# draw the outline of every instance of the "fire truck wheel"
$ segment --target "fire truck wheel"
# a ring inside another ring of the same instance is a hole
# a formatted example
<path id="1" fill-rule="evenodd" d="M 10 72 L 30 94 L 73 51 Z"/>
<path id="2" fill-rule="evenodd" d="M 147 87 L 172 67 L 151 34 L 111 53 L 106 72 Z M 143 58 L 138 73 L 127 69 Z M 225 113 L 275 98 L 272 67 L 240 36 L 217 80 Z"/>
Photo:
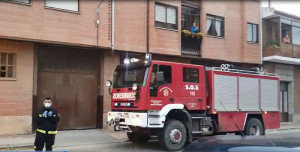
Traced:
<path id="1" fill-rule="evenodd" d="M 264 134 L 264 129 L 262 124 L 260 120 L 256 118 L 251 118 L 248 120 L 247 121 L 244 132 L 246 134 L 244 135 L 259 136 Z"/>
<path id="2" fill-rule="evenodd" d="M 131 132 L 127 132 L 127 134 L 128 140 L 135 144 L 144 144 L 148 142 L 149 138 L 150 137 L 146 134 L 140 133 Z"/>
<path id="3" fill-rule="evenodd" d="M 159 142 L 163 148 L 168 149 L 166 150 L 174 151 L 182 149 L 185 145 L 187 140 L 187 132 L 185 127 L 183 123 L 177 120 L 172 120 L 172 119 L 168 121 L 167 121 L 164 127 L 159 135 Z"/>

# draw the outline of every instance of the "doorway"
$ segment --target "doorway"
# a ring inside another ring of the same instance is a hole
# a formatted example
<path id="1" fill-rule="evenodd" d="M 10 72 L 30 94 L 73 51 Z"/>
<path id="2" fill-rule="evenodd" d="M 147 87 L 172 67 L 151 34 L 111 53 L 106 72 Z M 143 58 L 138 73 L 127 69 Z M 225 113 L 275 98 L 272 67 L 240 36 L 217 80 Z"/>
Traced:
<path id="1" fill-rule="evenodd" d="M 58 126 L 58 130 L 73 129 L 81 129 L 96 128 L 97 120 L 97 81 L 99 65 L 99 53 L 95 51 L 73 48 L 42 45 L 38 49 L 38 77 L 37 108 L 39 109 L 43 107 L 42 102 L 45 97 L 51 97 L 53 101 L 53 107 L 59 111 L 61 119 Z"/>
<path id="2" fill-rule="evenodd" d="M 286 82 L 281 82 L 280 85 L 280 96 L 281 110 L 280 108 L 281 114 L 281 122 L 288 122 L 288 102 L 289 104 L 288 99 L 289 101 L 288 94 L 288 84 L 290 83 Z"/>

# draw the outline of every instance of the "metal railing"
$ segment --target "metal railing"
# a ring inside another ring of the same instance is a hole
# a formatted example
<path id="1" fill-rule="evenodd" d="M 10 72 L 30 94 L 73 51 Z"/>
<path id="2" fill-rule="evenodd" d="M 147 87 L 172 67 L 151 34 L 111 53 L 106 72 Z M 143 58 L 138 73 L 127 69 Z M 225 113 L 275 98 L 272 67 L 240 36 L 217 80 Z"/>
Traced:
<path id="1" fill-rule="evenodd" d="M 257 68 L 248 69 L 244 69 L 239 67 L 236 67 L 232 65 L 228 64 L 223 64 L 219 67 L 212 67 L 211 70 L 216 71 L 228 72 L 233 73 L 238 73 L 247 74 L 256 75 L 265 76 L 278 77 L 278 74 L 273 73 L 269 73 L 265 70 Z"/>
<path id="2" fill-rule="evenodd" d="M 193 37 L 187 37 L 183 35 L 182 34 L 181 41 L 181 51 L 183 55 L 188 55 L 199 56 L 201 53 L 200 49 L 201 43 L 201 38 Z"/>

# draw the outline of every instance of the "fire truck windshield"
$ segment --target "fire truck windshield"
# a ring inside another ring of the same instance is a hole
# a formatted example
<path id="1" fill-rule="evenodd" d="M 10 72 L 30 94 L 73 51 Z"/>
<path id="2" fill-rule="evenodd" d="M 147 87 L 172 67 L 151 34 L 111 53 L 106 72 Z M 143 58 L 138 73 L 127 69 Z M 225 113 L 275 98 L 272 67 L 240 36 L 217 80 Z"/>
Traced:
<path id="1" fill-rule="evenodd" d="M 146 82 L 147 72 L 148 74 L 148 68 L 144 67 L 143 68 L 139 67 L 132 67 L 129 69 L 116 69 L 115 73 L 114 74 L 114 82 L 113 87 L 116 88 L 132 87 L 133 83 L 137 83 L 140 86 L 144 86 Z"/>

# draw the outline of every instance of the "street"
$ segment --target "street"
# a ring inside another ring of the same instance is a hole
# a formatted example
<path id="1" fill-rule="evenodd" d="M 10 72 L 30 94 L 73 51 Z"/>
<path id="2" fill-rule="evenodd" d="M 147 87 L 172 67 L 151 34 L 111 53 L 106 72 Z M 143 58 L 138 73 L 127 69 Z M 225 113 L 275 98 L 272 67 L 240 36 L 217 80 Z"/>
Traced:
<path id="1" fill-rule="evenodd" d="M 97 143 L 90 143 L 92 144 L 84 143 L 83 144 L 77 143 L 73 145 L 64 146 L 60 146 L 56 148 L 54 148 L 54 151 L 69 151 L 73 152 L 78 151 L 108 151 L 122 152 L 131 151 L 141 151 L 145 152 L 149 151 L 163 151 L 160 147 L 158 142 L 154 141 L 152 141 L 144 145 L 135 145 L 125 139 L 122 141 L 123 140 L 118 140 L 114 141 L 105 142 Z M 300 129 L 292 129 L 294 130 L 290 130 L 272 131 L 274 130 L 267 131 L 266 136 L 272 138 L 278 138 L 283 140 L 281 141 L 289 140 L 287 141 L 291 142 L 291 139 L 298 141 L 300 140 Z M 31 151 L 31 149 L 19 149 L 19 151 Z M 224 136 L 235 136 L 230 134 L 228 135 L 221 135 Z"/>

